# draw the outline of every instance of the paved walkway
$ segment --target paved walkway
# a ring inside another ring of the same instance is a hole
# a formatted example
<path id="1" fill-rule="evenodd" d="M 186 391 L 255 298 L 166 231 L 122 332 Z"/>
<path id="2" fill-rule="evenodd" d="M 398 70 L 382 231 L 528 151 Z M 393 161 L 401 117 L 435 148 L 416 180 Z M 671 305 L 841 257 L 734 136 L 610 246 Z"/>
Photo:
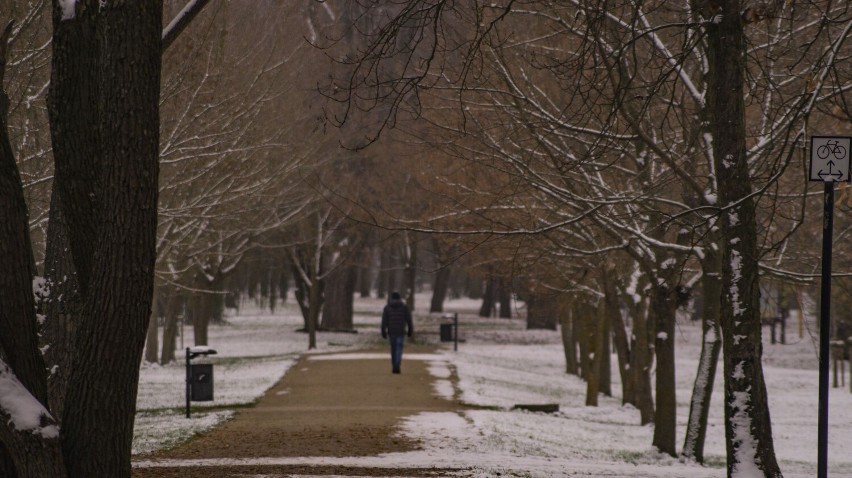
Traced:
<path id="1" fill-rule="evenodd" d="M 317 466 L 300 465 L 297 457 L 368 457 L 388 453 L 418 450 L 419 444 L 398 434 L 403 418 L 423 412 L 457 411 L 463 408 L 455 402 L 438 396 L 434 386 L 436 379 L 428 370 L 431 361 L 441 361 L 433 347 L 407 345 L 404 356 L 402 374 L 391 374 L 388 350 L 326 355 L 307 355 L 298 360 L 281 380 L 261 398 L 255 406 L 241 410 L 230 420 L 212 431 L 173 450 L 156 454 L 148 460 L 139 460 L 133 474 L 135 478 L 161 477 L 214 478 L 258 476 L 275 477 L 299 475 L 329 476 L 445 476 L 452 470 Z M 293 457 L 287 465 L 263 463 L 280 457 Z"/>

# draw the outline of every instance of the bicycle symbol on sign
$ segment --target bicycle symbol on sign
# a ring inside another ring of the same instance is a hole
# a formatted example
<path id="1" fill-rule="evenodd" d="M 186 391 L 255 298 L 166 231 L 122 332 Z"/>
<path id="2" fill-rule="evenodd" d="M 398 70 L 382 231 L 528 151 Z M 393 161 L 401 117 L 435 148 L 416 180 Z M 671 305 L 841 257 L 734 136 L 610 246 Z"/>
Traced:
<path id="1" fill-rule="evenodd" d="M 838 143 L 840 142 L 836 140 L 834 141 L 828 141 L 817 149 L 816 154 L 819 159 L 825 159 L 829 157 L 829 155 L 833 155 L 835 159 L 841 160 L 845 158 L 847 153 L 845 148 Z"/>

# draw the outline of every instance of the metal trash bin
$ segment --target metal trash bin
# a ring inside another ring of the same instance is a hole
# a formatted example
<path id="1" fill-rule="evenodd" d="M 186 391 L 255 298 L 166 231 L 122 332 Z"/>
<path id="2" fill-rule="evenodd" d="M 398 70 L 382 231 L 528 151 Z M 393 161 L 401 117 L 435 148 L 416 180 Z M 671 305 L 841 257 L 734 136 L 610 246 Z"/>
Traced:
<path id="1" fill-rule="evenodd" d="M 213 379 L 213 364 L 192 364 L 190 373 L 191 381 L 191 401 L 213 401 L 214 380 Z"/>
<path id="2" fill-rule="evenodd" d="M 454 324 L 450 323 L 446 323 L 444 324 L 440 324 L 440 342 L 452 342 L 454 339 L 453 330 Z"/>

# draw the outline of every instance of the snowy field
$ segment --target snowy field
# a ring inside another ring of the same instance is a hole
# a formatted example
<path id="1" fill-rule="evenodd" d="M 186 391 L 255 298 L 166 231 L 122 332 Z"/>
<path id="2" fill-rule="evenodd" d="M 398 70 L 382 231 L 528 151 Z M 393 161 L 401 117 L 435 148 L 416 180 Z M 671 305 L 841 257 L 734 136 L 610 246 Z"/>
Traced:
<path id="1" fill-rule="evenodd" d="M 448 301 L 446 310 L 460 312 L 460 335 L 465 341 L 456 353 L 448 346 L 428 368 L 436 378 L 435 394 L 454 397 L 482 409 L 460 413 L 427 413 L 410 418 L 402 425 L 403 433 L 423 440 L 424 451 L 359 458 L 271 458 L 257 464 L 332 464 L 374 467 L 473 467 L 473 477 L 504 476 L 725 477 L 721 366 L 717 378 L 705 452 L 707 466 L 685 463 L 652 450 L 652 426 L 640 426 L 638 410 L 620 405 L 620 381 L 613 356 L 613 398 L 601 397 L 599 407 L 585 407 L 585 385 L 579 378 L 564 373 L 564 356 L 558 331 L 526 331 L 524 320 L 482 319 L 474 316 L 480 303 L 472 301 Z M 215 364 L 215 402 L 193 402 L 193 419 L 184 419 L 184 370 L 182 362 L 164 367 L 143 366 L 140 387 L 134 452 L 142 453 L 174 445 L 230 416 L 224 408 L 252 403 L 286 372 L 297 356 L 307 350 L 307 335 L 294 332 L 302 323 L 295 306 L 289 304 L 274 315 L 244 306 L 240 315 L 228 317 L 228 325 L 210 327 L 210 345 L 220 353 L 209 361 Z M 765 339 L 765 368 L 776 453 L 786 478 L 816 476 L 817 432 L 817 351 L 808 329 L 801 339 L 792 320 L 787 332 L 787 345 L 771 345 Z M 852 477 L 852 395 L 847 384 L 831 391 L 829 453 L 830 477 Z M 682 442 L 700 342 L 700 324 L 683 321 L 677 328 L 678 442 Z M 381 301 L 356 299 L 356 334 L 318 334 L 318 352 L 342 351 L 384 345 L 377 333 Z M 436 343 L 439 317 L 415 316 L 415 328 L 422 339 Z M 510 410 L 518 403 L 560 403 L 560 412 L 551 415 Z M 418 297 L 418 304 L 428 304 L 428 296 Z M 453 374 L 459 378 L 455 386 L 449 381 Z"/>

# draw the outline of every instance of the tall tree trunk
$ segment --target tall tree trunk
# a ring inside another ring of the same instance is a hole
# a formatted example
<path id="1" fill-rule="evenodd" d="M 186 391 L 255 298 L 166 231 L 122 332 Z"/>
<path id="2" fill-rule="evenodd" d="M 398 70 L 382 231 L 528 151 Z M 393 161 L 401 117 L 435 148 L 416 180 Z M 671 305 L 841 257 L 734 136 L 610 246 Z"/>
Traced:
<path id="1" fill-rule="evenodd" d="M 746 154 L 744 93 L 746 44 L 742 21 L 743 2 L 739 0 L 720 0 L 720 22 L 707 25 L 709 49 L 709 86 L 713 123 L 714 152 L 720 205 L 722 211 L 721 231 L 723 236 L 722 267 L 722 308 L 720 314 L 723 337 L 725 389 L 725 423 L 728 475 L 733 476 L 749 473 L 753 476 L 759 473 L 766 477 L 780 477 L 781 473 L 775 456 L 769 410 L 761 360 L 762 352 L 759 308 L 757 222 L 754 201 L 751 195 L 751 178 Z"/>
<path id="2" fill-rule="evenodd" d="M 705 249 L 705 256 L 702 262 L 703 271 L 702 282 L 703 311 L 702 322 L 702 346 L 690 403 L 690 410 L 682 453 L 684 457 L 703 463 L 704 459 L 703 452 L 707 428 L 707 422 L 718 360 L 722 345 L 719 324 L 719 311 L 722 289 L 720 256 L 711 246 Z"/>
<path id="3" fill-rule="evenodd" d="M 310 303 L 309 286 L 303 278 L 298 265 L 292 263 L 291 267 L 294 284 L 294 295 L 301 312 L 303 319 L 303 330 L 305 331 L 309 330 Z"/>
<path id="4" fill-rule="evenodd" d="M 614 267 L 607 266 L 604 277 L 604 299 L 606 306 L 607 314 L 613 337 L 613 341 L 616 351 L 620 376 L 622 384 L 622 404 L 631 404 L 636 406 L 635 379 L 636 374 L 631 371 L 631 352 L 626 325 L 622 314 L 614 274 Z"/>
<path id="5" fill-rule="evenodd" d="M 482 297 L 482 304 L 479 311 L 479 317 L 491 317 L 493 314 L 496 297 L 495 284 L 496 280 L 492 274 L 488 274 L 485 282 L 486 284 L 485 291 Z"/>
<path id="6" fill-rule="evenodd" d="M 676 457 L 676 389 L 674 343 L 676 302 L 673 289 L 664 284 L 655 284 L 651 290 L 651 305 L 655 328 L 655 353 L 657 361 L 655 388 L 655 394 L 657 403 L 653 441 L 653 445 L 663 453 Z"/>
<path id="7" fill-rule="evenodd" d="M 354 331 L 353 316 L 353 306 L 355 287 L 359 269 L 356 265 L 343 265 L 333 272 L 326 278 L 325 289 L 325 298 L 322 311 L 321 329 L 328 331 Z"/>
<path id="8" fill-rule="evenodd" d="M 208 341 L 209 335 L 209 326 L 213 313 L 213 305 L 211 295 L 203 292 L 196 292 L 193 297 L 191 303 L 193 304 L 192 311 L 192 318 L 194 343 L 196 346 L 209 345 Z M 206 281 L 199 283 L 201 289 L 205 285 Z"/>
<path id="9" fill-rule="evenodd" d="M 153 305 L 149 322 L 146 340 L 144 360 L 149 363 L 158 363 L 159 341 L 158 333 L 159 333 L 157 307 Z"/>
<path id="10" fill-rule="evenodd" d="M 595 308 L 589 307 L 589 315 L 584 323 L 586 331 L 583 338 L 588 342 L 589 357 L 587 359 L 587 371 L 584 375 L 587 383 L 586 396 L 586 406 L 598 406 L 598 396 L 600 389 L 600 370 L 601 358 L 603 350 L 603 325 L 606 320 L 606 316 L 602 302 Z"/>
<path id="11" fill-rule="evenodd" d="M 653 363 L 652 342 L 648 339 L 653 333 L 648 314 L 646 303 L 643 299 L 632 307 L 633 319 L 633 339 L 630 368 L 635 375 L 634 379 L 636 399 L 636 405 L 640 412 L 640 423 L 644 425 L 654 422 L 654 404 L 651 385 L 650 372 Z"/>
<path id="12" fill-rule="evenodd" d="M 530 292 L 527 302 L 527 329 L 541 329 L 556 330 L 558 322 L 558 314 L 556 305 L 557 303 L 554 297 L 537 296 Z"/>
<path id="13" fill-rule="evenodd" d="M 307 330 L 309 335 L 309 350 L 315 349 L 317 346 L 316 334 L 318 326 L 318 320 L 320 312 L 320 308 L 322 303 L 322 294 L 319 276 L 319 272 L 313 264 L 311 264 L 310 275 L 311 283 L 309 293 L 309 305 L 308 326 Z"/>
<path id="14" fill-rule="evenodd" d="M 601 336 L 599 340 L 601 349 L 600 353 L 598 369 L 599 379 L 599 393 L 609 397 L 612 397 L 611 359 L 611 324 L 605 300 L 601 300 L 599 304 L 601 318 L 599 324 L 599 332 Z"/>
<path id="15" fill-rule="evenodd" d="M 69 253 L 70 244 L 58 194 L 55 187 L 51 195 L 51 208 L 49 214 L 45 262 L 45 275 L 51 290 L 51 295 L 54 299 L 47 302 L 45 309 L 46 320 L 42 329 L 42 347 L 46 347 L 45 358 L 47 369 L 51 370 L 48 379 L 50 410 L 58 417 L 62 417 L 71 363 L 71 352 L 74 341 L 74 333 L 80 312 L 80 291 L 73 259 Z"/>
<path id="16" fill-rule="evenodd" d="M 182 296 L 176 288 L 170 286 L 165 311 L 165 320 L 163 330 L 162 350 L 161 354 L 160 363 L 164 365 L 175 361 L 176 341 L 178 326 L 178 319 L 182 309 L 183 301 Z"/>
<path id="17" fill-rule="evenodd" d="M 390 253 L 386 248 L 379 251 L 379 267 L 376 280 L 377 298 L 381 299 L 387 297 L 393 290 L 393 280 L 389 277 L 391 272 L 392 264 Z"/>
<path id="18" fill-rule="evenodd" d="M 280 270 L 278 274 L 277 282 L 279 289 L 279 294 L 281 302 L 284 303 L 287 301 L 289 284 L 287 268 L 285 267 Z"/>
<path id="19" fill-rule="evenodd" d="M 578 374 L 578 369 L 577 352 L 576 341 L 573 335 L 574 332 L 573 317 L 574 306 L 569 306 L 564 308 L 560 314 L 561 334 L 566 364 L 566 373 L 573 374 Z"/>
<path id="20" fill-rule="evenodd" d="M 430 306 L 430 312 L 437 313 L 443 312 L 443 307 L 449 284 L 451 274 L 451 270 L 449 266 L 441 265 L 436 274 L 433 286 L 433 293 Z"/>
<path id="21" fill-rule="evenodd" d="M 498 280 L 498 287 L 497 289 L 499 305 L 499 317 L 508 319 L 512 318 L 512 288 L 511 286 L 512 282 L 511 278 L 500 277 Z"/>
<path id="22" fill-rule="evenodd" d="M 5 75 L 7 41 L 13 27 L 10 23 L 0 35 L 0 250 L 0 331 L 0 373 L 6 394 L 20 395 L 13 400 L 16 407 L 23 406 L 41 408 L 40 419 L 45 422 L 30 428 L 24 428 L 12 421 L 12 411 L 0 406 L 0 470 L 12 477 L 33 478 L 48 476 L 65 477 L 58 429 L 55 420 L 48 412 L 48 387 L 44 361 L 40 353 L 36 315 L 37 302 L 34 295 L 35 263 L 29 234 L 28 213 L 22 184 L 8 133 L 9 99 L 2 85 Z M 45 436 L 46 425 L 55 433 Z M 15 394 L 14 388 L 20 388 L 20 394 Z"/>
<path id="23" fill-rule="evenodd" d="M 587 365 L 584 357 L 588 354 L 585 348 L 585 342 L 583 339 L 583 309 L 579 302 L 574 299 L 571 306 L 571 339 L 573 343 L 572 347 L 578 351 L 580 357 L 575 370 L 575 374 L 582 379 L 584 376 Z"/>
<path id="24" fill-rule="evenodd" d="M 361 298 L 369 298 L 371 291 L 371 281 L 372 269 L 369 263 L 367 262 L 358 267 L 358 279 L 357 279 L 359 294 Z M 370 256 L 365 254 L 365 258 Z"/>
<path id="25" fill-rule="evenodd" d="M 103 189 L 97 222 L 97 238 L 91 261 L 76 268 L 98 272 L 89 276 L 91 280 L 83 307 L 78 332 L 75 337 L 74 355 L 63 419 L 63 450 L 70 478 L 101 476 L 124 478 L 131 476 L 131 447 L 139 371 L 152 300 L 157 218 L 159 139 L 159 84 L 161 65 L 162 4 L 158 1 L 145 2 L 101 2 L 90 6 L 98 15 L 97 29 L 99 65 L 98 130 L 102 134 L 103 172 L 97 176 Z M 76 115 L 62 119 L 58 127 L 80 121 Z M 54 144 L 54 150 L 66 148 L 68 144 Z"/>
<path id="26" fill-rule="evenodd" d="M 416 274 L 418 259 L 417 255 L 418 249 L 417 242 L 407 237 L 406 244 L 406 249 L 404 275 L 406 304 L 412 313 L 415 311 Z"/>

